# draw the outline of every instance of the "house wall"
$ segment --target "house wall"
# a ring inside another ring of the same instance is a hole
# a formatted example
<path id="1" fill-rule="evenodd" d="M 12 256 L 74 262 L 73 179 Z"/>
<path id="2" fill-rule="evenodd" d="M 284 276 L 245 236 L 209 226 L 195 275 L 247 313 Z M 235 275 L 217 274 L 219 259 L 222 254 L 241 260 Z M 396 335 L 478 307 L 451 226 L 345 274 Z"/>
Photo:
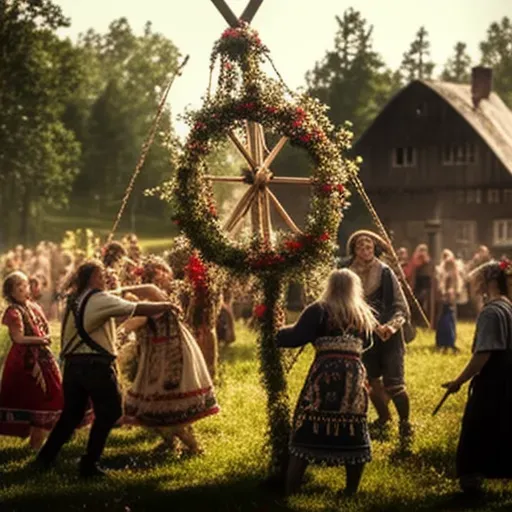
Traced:
<path id="1" fill-rule="evenodd" d="M 493 220 L 512 218 L 512 191 L 506 194 L 504 190 L 512 190 L 512 176 L 467 121 L 436 93 L 420 82 L 414 82 L 392 101 L 355 145 L 354 152 L 362 156 L 363 160 L 360 177 L 385 225 L 393 231 L 395 246 L 405 245 L 412 250 L 418 243 L 430 241 L 425 229 L 425 220 L 438 219 L 443 223 L 437 242 L 437 254 L 444 246 L 469 256 L 479 244 L 484 244 L 498 251 L 510 250 L 512 247 L 495 247 L 493 237 Z M 461 165 L 443 163 L 443 151 L 447 144 L 455 145 L 470 144 L 474 149 L 475 157 L 474 162 Z M 415 147 L 416 155 L 414 165 L 407 167 L 395 167 L 393 160 L 394 148 Z M 489 202 L 489 190 L 499 190 L 499 203 Z M 462 234 L 470 229 L 473 240 L 460 239 Z"/>

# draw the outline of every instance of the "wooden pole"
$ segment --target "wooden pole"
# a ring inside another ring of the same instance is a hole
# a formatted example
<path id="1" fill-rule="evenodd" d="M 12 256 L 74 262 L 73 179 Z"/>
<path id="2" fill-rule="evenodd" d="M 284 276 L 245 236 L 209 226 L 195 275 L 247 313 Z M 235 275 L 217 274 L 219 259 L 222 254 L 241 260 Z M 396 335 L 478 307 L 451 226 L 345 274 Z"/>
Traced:
<path id="1" fill-rule="evenodd" d="M 237 27 L 239 24 L 239 20 L 229 7 L 224 0 L 211 0 L 217 9 L 231 27 Z"/>
<path id="2" fill-rule="evenodd" d="M 247 6 L 240 17 L 240 19 L 245 21 L 250 24 L 261 5 L 263 1 L 264 0 L 250 0 Z"/>

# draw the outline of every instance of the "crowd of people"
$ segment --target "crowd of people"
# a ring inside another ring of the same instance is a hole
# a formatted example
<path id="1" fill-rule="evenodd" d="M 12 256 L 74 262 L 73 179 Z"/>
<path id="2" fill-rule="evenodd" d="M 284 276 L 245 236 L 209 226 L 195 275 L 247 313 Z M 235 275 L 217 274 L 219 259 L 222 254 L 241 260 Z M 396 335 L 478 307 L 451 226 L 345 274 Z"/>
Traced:
<path id="1" fill-rule="evenodd" d="M 7 305 L 1 322 L 7 326 L 12 343 L 4 365 L 0 394 L 0 434 L 30 438 L 30 444 L 38 453 L 34 467 L 45 471 L 54 465 L 60 450 L 78 427 L 92 425 L 86 450 L 78 469 L 83 478 L 105 475 L 98 463 L 113 425 L 138 425 L 158 432 L 171 450 L 179 444 L 193 455 L 203 452 L 191 424 L 219 411 L 211 374 L 200 339 L 202 331 L 188 326 L 183 310 L 191 303 L 167 261 L 155 256 L 143 256 L 135 236 L 97 248 L 96 258 L 84 260 L 52 244 L 40 244 L 34 253 L 19 247 L 5 258 L 3 292 Z M 471 379 L 471 393 L 466 410 L 457 456 L 457 471 L 464 491 L 478 491 L 482 478 L 512 478 L 507 461 L 512 453 L 512 443 L 508 435 L 492 436 L 496 428 L 505 434 L 512 425 L 508 396 L 512 393 L 512 304 L 507 296 L 507 280 L 512 271 L 510 260 L 494 261 L 482 246 L 471 262 L 463 266 L 448 249 L 443 252 L 441 262 L 433 269 L 427 246 L 419 246 L 409 261 L 401 249 L 401 269 L 389 264 L 390 247 L 374 232 L 364 230 L 354 233 L 347 242 L 347 257 L 330 275 L 324 292 L 314 303 L 305 308 L 295 325 L 281 327 L 275 343 L 283 349 L 313 343 L 316 354 L 299 397 L 292 422 L 286 487 L 288 494 L 298 490 L 308 464 L 317 463 L 346 467 L 346 495 L 357 492 L 366 463 L 371 461 L 371 439 L 379 441 L 392 435 L 391 402 L 399 418 L 398 437 L 401 451 L 410 451 L 413 435 L 404 367 L 408 327 L 415 324 L 415 312 L 400 280 L 406 279 L 425 309 L 436 283 L 440 306 L 436 337 L 438 346 L 455 348 L 455 308 L 467 288 L 479 311 L 472 359 L 456 380 L 444 384 L 448 392 L 457 392 L 464 383 Z M 121 391 L 117 355 L 129 345 L 137 347 L 135 370 Z M 49 317 L 62 321 L 60 357 L 63 375 L 50 349 Z M 378 418 L 368 425 L 367 418 L 370 401 Z"/>

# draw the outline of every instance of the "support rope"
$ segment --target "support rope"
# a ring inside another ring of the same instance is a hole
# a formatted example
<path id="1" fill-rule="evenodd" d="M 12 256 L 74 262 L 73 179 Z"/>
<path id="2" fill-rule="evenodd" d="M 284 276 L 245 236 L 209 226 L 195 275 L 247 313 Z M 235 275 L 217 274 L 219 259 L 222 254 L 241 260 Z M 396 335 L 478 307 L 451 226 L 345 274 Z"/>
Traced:
<path id="1" fill-rule="evenodd" d="M 160 120 L 164 110 L 166 100 L 176 77 L 181 75 L 183 69 L 189 60 L 189 56 L 187 55 L 170 79 L 161 97 L 155 116 L 148 134 L 142 146 L 139 159 L 126 190 L 119 210 L 107 240 L 107 243 L 111 242 L 118 227 L 127 204 L 134 187 L 135 181 L 143 166 L 148 153 L 153 143 Z"/>

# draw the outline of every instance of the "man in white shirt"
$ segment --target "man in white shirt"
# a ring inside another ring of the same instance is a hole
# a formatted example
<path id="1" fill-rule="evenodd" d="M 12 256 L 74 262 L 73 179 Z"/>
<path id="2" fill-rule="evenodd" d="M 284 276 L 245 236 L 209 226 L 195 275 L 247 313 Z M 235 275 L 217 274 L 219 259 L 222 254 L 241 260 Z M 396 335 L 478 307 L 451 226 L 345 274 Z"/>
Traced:
<path id="1" fill-rule="evenodd" d="M 69 296 L 62 328 L 62 347 L 61 356 L 65 361 L 63 382 L 64 406 L 61 417 L 37 457 L 37 465 L 41 468 L 46 469 L 53 465 L 61 448 L 71 437 L 74 431 L 82 421 L 90 399 L 93 405 L 95 419 L 90 432 L 86 453 L 81 459 L 79 468 L 81 477 L 104 476 L 104 472 L 97 466 L 111 429 L 122 414 L 122 398 L 115 369 L 116 349 L 116 326 L 115 319 L 124 319 L 133 316 L 154 316 L 172 308 L 172 304 L 167 302 L 147 303 L 132 303 L 117 297 L 105 291 L 105 270 L 102 263 L 94 260 L 82 264 L 77 270 L 74 281 L 75 292 Z"/>

